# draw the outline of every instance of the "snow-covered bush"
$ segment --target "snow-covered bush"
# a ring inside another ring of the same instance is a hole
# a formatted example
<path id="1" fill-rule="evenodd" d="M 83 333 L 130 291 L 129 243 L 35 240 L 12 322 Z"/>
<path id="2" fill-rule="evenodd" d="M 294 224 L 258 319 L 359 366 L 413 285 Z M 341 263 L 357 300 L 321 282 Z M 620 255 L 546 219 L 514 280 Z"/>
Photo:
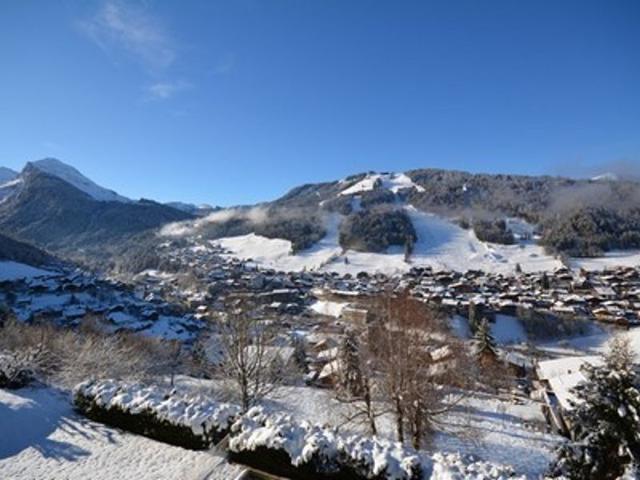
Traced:
<path id="1" fill-rule="evenodd" d="M 422 477 L 422 468 L 420 458 L 416 452 L 397 443 L 381 440 L 374 437 L 348 436 L 340 435 L 333 429 L 303 422 L 297 423 L 289 416 L 277 413 L 271 414 L 261 407 L 254 407 L 236 421 L 232 427 L 229 443 L 230 455 L 232 459 L 278 475 L 301 479 L 329 479 L 334 480 L 351 479 L 400 480 L 416 480 Z"/>
<path id="2" fill-rule="evenodd" d="M 108 380 L 83 382 L 74 388 L 74 403 L 77 409 L 89 418 L 161 441 L 186 448 L 195 449 L 205 449 L 220 441 L 228 432 L 235 417 L 241 412 L 236 405 L 216 402 L 199 396 L 192 396 L 159 387 Z"/>
<path id="3" fill-rule="evenodd" d="M 459 454 L 449 454 L 435 453 L 432 458 L 432 472 L 429 480 L 525 480 L 525 476 L 516 476 L 511 467 L 479 461 L 469 457 L 464 457 Z"/>
<path id="4" fill-rule="evenodd" d="M 303 422 L 296 422 L 289 415 L 268 412 L 262 407 L 254 407 L 237 419 L 231 428 L 229 443 L 230 459 L 273 474 L 299 480 L 467 480 L 525 480 L 524 476 L 516 476 L 511 467 L 485 462 L 455 454 L 436 453 L 430 459 L 399 443 L 372 437 L 339 434 L 336 430 Z"/>
<path id="5" fill-rule="evenodd" d="M 34 366 L 35 357 L 34 353 L 29 350 L 24 352 L 0 352 L 0 388 L 15 389 L 21 388 L 29 384 L 35 377 L 35 364 Z"/>

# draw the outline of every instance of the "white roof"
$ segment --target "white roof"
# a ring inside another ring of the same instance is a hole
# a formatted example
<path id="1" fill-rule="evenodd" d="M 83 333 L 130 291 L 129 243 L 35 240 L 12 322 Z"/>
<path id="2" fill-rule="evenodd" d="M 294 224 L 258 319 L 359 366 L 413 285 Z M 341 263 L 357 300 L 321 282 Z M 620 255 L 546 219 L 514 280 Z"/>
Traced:
<path id="1" fill-rule="evenodd" d="M 338 373 L 341 367 L 340 359 L 335 359 L 324 366 L 320 372 L 318 378 L 321 379 L 326 378 Z"/>
<path id="2" fill-rule="evenodd" d="M 566 410 L 571 410 L 572 408 L 570 401 L 576 401 L 576 397 L 571 391 L 571 389 L 580 383 L 586 380 L 586 379 L 582 372 L 578 371 L 573 373 L 562 375 L 549 379 L 549 383 L 562 408 Z"/>
<path id="3" fill-rule="evenodd" d="M 574 357 L 568 357 L 551 360 L 542 361 L 538 363 L 538 377 L 542 380 L 547 380 L 564 375 L 575 373 L 580 371 L 580 367 L 586 363 L 596 366 L 604 364 L 601 356 L 576 356 Z"/>

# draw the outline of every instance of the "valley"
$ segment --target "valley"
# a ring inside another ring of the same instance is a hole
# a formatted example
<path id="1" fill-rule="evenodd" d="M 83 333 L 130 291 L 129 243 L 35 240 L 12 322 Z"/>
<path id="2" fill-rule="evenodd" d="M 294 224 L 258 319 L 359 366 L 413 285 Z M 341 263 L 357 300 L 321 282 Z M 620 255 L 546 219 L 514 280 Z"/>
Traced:
<path id="1" fill-rule="evenodd" d="M 541 478 L 568 432 L 573 388 L 585 377 L 575 377 L 581 365 L 599 364 L 614 338 L 624 338 L 640 352 L 640 267 L 637 250 L 615 250 L 591 257 L 578 257 L 545 246 L 543 227 L 505 205 L 490 218 L 471 199 L 474 178 L 460 174 L 462 203 L 424 210 L 425 196 L 436 188 L 424 182 L 423 174 L 364 174 L 328 184 L 304 186 L 271 203 L 245 207 L 188 209 L 125 198 L 96 184 L 63 163 L 47 159 L 3 180 L 0 220 L 0 302 L 3 328 L 9 333 L 0 345 L 9 365 L 16 361 L 40 382 L 19 390 L 0 390 L 0 404 L 9 409 L 9 425 L 14 433 L 0 442 L 0 471 L 19 480 L 27 467 L 34 473 L 53 468 L 68 478 L 84 478 L 108 457 L 135 478 L 250 478 L 252 471 L 290 472 L 291 467 L 247 454 L 252 448 L 285 449 L 293 459 L 298 443 L 315 452 L 314 435 L 325 435 L 328 442 L 363 441 L 374 432 L 387 473 L 410 457 L 433 476 L 476 471 L 501 471 L 499 478 Z M 248 398 L 257 424 L 238 414 L 235 421 L 242 434 L 229 433 L 234 450 L 222 445 L 205 452 L 191 451 L 185 458 L 178 447 L 112 428 L 119 426 L 84 420 L 74 403 L 75 381 L 98 375 L 120 382 L 137 381 L 155 388 L 237 405 Z M 400 432 L 389 385 L 395 369 L 413 366 L 411 357 L 397 356 L 402 351 L 413 352 L 422 385 L 437 385 L 447 396 L 416 390 L 416 397 L 439 402 L 441 413 L 423 413 L 434 424 L 426 431 L 400 420 L 415 437 L 404 445 L 415 450 L 392 450 Z M 57 359 L 56 337 L 70 334 L 79 344 L 67 354 L 85 358 L 84 335 L 101 343 L 118 342 L 96 356 L 111 355 L 121 368 L 69 358 L 58 367 L 39 359 L 43 337 Z M 265 372 L 252 391 L 240 393 L 236 379 L 242 365 L 230 369 L 234 356 Z M 42 408 L 57 414 L 40 429 L 19 432 L 19 423 L 44 415 Z M 48 217 L 36 222 L 33 204 L 47 203 Z M 142 465 L 128 458 L 133 449 L 148 452 Z M 497 234 L 505 243 L 480 240 Z M 361 393 L 365 386 L 372 395 L 370 404 Z M 24 337 L 19 346 L 10 342 L 15 335 Z M 142 357 L 131 358 L 130 343 Z M 586 185 L 615 189 L 598 181 Z M 19 351 L 30 351 L 31 360 L 20 357 Z M 261 352 L 244 358 L 245 349 Z M 40 445 L 24 449 L 17 442 Z M 483 230 L 472 227 L 481 217 Z M 405 472 L 394 478 L 413 478 Z"/>

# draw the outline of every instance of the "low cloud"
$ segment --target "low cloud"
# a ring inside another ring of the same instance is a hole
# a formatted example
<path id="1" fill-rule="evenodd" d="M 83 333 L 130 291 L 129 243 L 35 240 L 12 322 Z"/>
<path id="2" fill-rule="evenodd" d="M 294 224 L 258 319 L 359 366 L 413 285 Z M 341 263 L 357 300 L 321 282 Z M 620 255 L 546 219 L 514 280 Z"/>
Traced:
<path id="1" fill-rule="evenodd" d="M 254 207 L 250 208 L 234 208 L 219 210 L 208 215 L 206 217 L 191 221 L 179 222 L 166 225 L 160 231 L 160 235 L 177 237 L 191 235 L 196 233 L 204 226 L 217 223 L 223 223 L 233 219 L 239 219 L 246 220 L 254 224 L 258 224 L 264 222 L 267 218 L 268 213 L 266 208 L 261 207 Z"/>

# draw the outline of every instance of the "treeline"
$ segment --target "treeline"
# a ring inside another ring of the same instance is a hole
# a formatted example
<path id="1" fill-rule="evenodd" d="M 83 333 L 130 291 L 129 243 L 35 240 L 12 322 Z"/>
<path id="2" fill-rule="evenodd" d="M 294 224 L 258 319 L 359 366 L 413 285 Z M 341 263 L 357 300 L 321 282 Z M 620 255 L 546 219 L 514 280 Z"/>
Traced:
<path id="1" fill-rule="evenodd" d="M 497 219 L 493 220 L 475 220 L 473 223 L 473 229 L 478 239 L 482 241 L 508 245 L 515 243 L 515 240 L 512 232 L 508 229 L 504 219 Z"/>
<path id="2" fill-rule="evenodd" d="M 597 256 L 614 249 L 627 249 L 640 248 L 640 208 L 630 209 L 623 212 L 609 208 L 588 206 L 581 208 L 577 208 L 567 212 L 563 212 L 546 217 L 542 225 L 543 229 L 542 243 L 553 251 L 561 252 L 580 257 Z"/>
<path id="3" fill-rule="evenodd" d="M 358 211 L 346 217 L 340 225 L 339 241 L 342 248 L 368 252 L 384 252 L 389 246 L 396 245 L 405 246 L 410 249 L 417 239 L 416 231 L 407 213 L 403 210 L 395 209 L 383 206 L 370 209 Z"/>

